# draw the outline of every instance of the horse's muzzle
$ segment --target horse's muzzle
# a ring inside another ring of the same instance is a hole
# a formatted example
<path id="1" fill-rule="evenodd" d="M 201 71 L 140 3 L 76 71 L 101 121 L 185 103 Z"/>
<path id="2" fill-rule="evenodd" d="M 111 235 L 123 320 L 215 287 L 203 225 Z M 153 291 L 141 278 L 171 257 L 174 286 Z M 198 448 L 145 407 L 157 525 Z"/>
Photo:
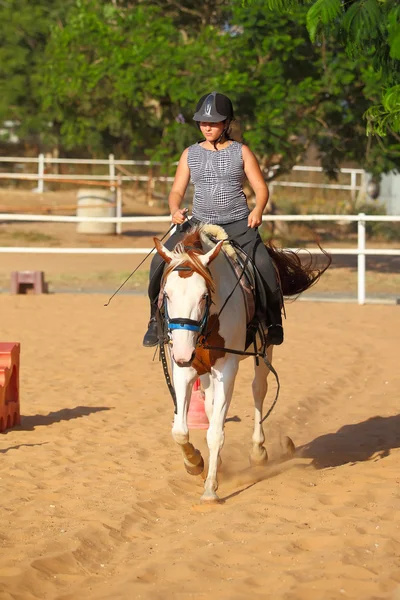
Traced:
<path id="1" fill-rule="evenodd" d="M 178 367 L 190 367 L 195 357 L 195 351 L 193 351 L 191 358 L 187 361 L 180 359 L 175 359 L 175 357 L 174 356 L 174 361 Z"/>

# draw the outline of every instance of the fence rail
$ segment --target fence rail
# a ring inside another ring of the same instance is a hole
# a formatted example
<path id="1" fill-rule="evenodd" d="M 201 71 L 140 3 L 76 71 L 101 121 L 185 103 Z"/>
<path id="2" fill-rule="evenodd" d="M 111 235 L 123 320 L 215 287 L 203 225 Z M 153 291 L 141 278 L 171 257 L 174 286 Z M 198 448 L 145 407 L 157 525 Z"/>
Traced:
<path id="1" fill-rule="evenodd" d="M 400 222 L 400 216 L 389 216 L 385 215 L 379 216 L 360 213 L 356 215 L 264 215 L 263 222 L 274 221 L 306 222 L 311 221 L 358 222 L 358 243 L 356 249 L 338 248 L 326 249 L 331 255 L 357 255 L 358 259 L 357 272 L 357 292 L 358 304 L 365 304 L 366 295 L 365 282 L 366 263 L 365 259 L 367 255 L 400 256 L 400 249 L 366 249 L 366 222 Z M 171 222 L 171 216 L 115 217 L 52 216 L 24 214 L 0 214 L 0 221 L 13 222 L 50 222 L 69 223 L 92 222 L 115 223 L 120 227 L 124 223 L 132 223 Z M 61 254 L 148 254 L 152 248 L 64 248 L 42 247 L 0 247 L 0 253 Z M 320 253 L 318 249 L 296 249 L 301 252 Z"/>
<path id="2" fill-rule="evenodd" d="M 112 182 L 116 181 L 116 172 L 119 166 L 146 166 L 150 168 L 161 165 L 161 163 L 144 160 L 121 160 L 115 159 L 114 155 L 110 154 L 107 159 L 75 159 L 46 157 L 43 153 L 36 157 L 0 157 L 0 163 L 29 164 L 37 164 L 37 174 L 31 174 L 13 173 L 0 173 L 0 179 L 17 180 L 29 179 L 37 182 L 37 192 L 44 193 L 44 182 L 58 179 L 77 179 L 91 181 L 95 180 Z M 272 194 L 275 186 L 284 187 L 341 190 L 345 190 L 350 192 L 352 200 L 355 200 L 357 192 L 366 191 L 366 173 L 363 169 L 351 168 L 341 168 L 338 173 L 351 176 L 349 184 L 327 183 L 312 183 L 280 180 L 274 179 L 269 183 Z M 84 165 L 98 165 L 108 166 L 108 175 L 83 175 L 79 174 L 49 175 L 45 173 L 46 165 L 59 165 L 57 164 Z M 150 182 L 152 186 L 156 182 L 173 182 L 173 177 L 159 175 L 155 177 L 152 172 L 147 175 L 132 174 L 132 176 L 120 175 L 122 181 Z M 322 167 L 299 165 L 293 167 L 291 171 L 323 173 Z M 279 170 L 279 166 L 269 169 L 270 178 Z M 356 183 L 359 175 L 360 183 Z"/>

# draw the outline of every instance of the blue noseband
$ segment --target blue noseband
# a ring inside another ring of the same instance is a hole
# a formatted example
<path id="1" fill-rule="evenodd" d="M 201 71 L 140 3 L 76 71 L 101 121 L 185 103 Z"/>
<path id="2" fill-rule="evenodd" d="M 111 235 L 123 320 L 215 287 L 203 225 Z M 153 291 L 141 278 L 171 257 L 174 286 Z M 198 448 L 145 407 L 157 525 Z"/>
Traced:
<path id="1" fill-rule="evenodd" d="M 164 310 L 165 320 L 169 331 L 176 330 L 185 331 L 191 331 L 201 333 L 205 326 L 208 318 L 209 312 L 209 302 L 207 299 L 205 313 L 200 321 L 184 318 L 176 318 L 170 319 L 168 313 L 167 303 L 167 299 L 165 297 L 164 302 Z"/>
<path id="2" fill-rule="evenodd" d="M 198 321 L 187 319 L 183 319 L 179 318 L 177 319 L 173 319 L 169 320 L 168 327 L 169 330 L 183 330 L 199 332 L 201 330 L 201 326 Z"/>

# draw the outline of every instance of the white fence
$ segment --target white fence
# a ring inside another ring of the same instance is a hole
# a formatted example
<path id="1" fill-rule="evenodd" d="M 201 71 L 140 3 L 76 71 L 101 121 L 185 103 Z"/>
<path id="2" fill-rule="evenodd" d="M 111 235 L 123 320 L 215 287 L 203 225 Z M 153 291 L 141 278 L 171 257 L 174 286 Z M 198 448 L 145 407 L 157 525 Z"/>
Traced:
<path id="1" fill-rule="evenodd" d="M 100 181 L 114 183 L 118 180 L 116 173 L 119 166 L 123 167 L 136 166 L 159 167 L 160 163 L 148 161 L 122 160 L 115 159 L 114 155 L 110 154 L 107 159 L 73 159 L 48 157 L 41 153 L 36 157 L 0 157 L 0 163 L 25 164 L 37 164 L 37 173 L 26 174 L 22 173 L 0 173 L 0 179 L 19 180 L 31 180 L 37 182 L 37 191 L 43 194 L 45 181 L 57 182 L 57 180 L 64 181 L 78 179 L 82 181 Z M 352 199 L 354 201 L 358 192 L 366 190 L 367 176 L 365 170 L 353 168 L 341 168 L 338 173 L 349 176 L 349 184 L 329 183 L 319 183 L 288 181 L 274 179 L 268 183 L 272 195 L 274 187 L 316 188 L 349 191 Z M 45 174 L 46 166 L 61 164 L 80 165 L 102 165 L 107 167 L 108 175 Z M 152 187 L 156 182 L 172 182 L 174 177 L 133 174 L 129 175 L 119 174 L 120 181 L 136 181 L 149 182 Z M 294 166 L 291 171 L 323 173 L 322 167 L 312 166 Z M 270 178 L 278 167 L 270 169 L 269 174 Z"/>
<path id="2" fill-rule="evenodd" d="M 358 222 L 358 243 L 356 249 L 345 249 L 329 248 L 325 249 L 332 255 L 358 255 L 357 291 L 358 304 L 363 305 L 366 299 L 365 280 L 366 263 L 365 259 L 367 255 L 388 256 L 400 256 L 400 249 L 366 249 L 366 222 L 370 221 L 393 222 L 400 222 L 400 216 L 372 216 L 360 213 L 356 215 L 269 215 L 263 217 L 263 221 L 287 221 L 296 222 L 322 221 L 345 222 Z M 101 217 L 48 216 L 25 214 L 0 214 L 0 221 L 13 222 L 17 221 L 32 222 L 53 222 L 68 223 L 91 222 L 116 223 L 120 225 L 127 223 L 171 222 L 171 217 Z M 151 248 L 64 248 L 42 247 L 0 247 L 0 253 L 61 254 L 145 254 L 151 251 Z M 320 249 L 299 249 L 299 251 L 306 251 L 312 253 L 319 253 Z"/>

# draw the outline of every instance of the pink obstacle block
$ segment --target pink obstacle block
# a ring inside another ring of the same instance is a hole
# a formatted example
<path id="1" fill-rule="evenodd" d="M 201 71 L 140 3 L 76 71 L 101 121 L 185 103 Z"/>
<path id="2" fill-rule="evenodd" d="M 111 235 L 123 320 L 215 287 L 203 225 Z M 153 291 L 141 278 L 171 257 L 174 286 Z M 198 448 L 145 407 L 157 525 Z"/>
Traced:
<path id="1" fill-rule="evenodd" d="M 47 293 L 47 285 L 44 278 L 44 271 L 13 271 L 11 274 L 11 286 L 10 290 L 11 294 L 25 294 L 28 289 L 32 289 L 37 294 Z"/>
<path id="2" fill-rule="evenodd" d="M 204 392 L 200 388 L 200 379 L 197 379 L 193 386 L 188 412 L 187 423 L 189 429 L 208 429 L 209 423 L 205 410 L 205 396 Z"/>

